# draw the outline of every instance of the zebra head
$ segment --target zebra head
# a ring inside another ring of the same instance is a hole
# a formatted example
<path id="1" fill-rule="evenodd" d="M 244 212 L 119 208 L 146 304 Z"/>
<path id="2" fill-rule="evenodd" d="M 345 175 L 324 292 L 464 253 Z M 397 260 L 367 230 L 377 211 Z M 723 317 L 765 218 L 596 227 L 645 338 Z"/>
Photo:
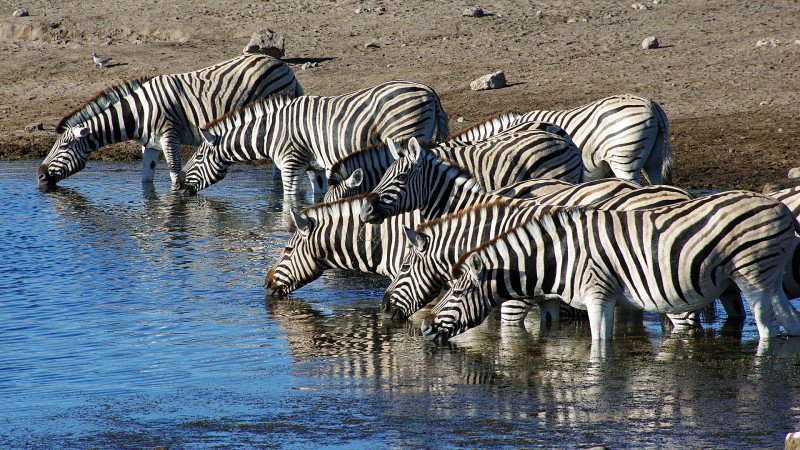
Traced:
<path id="1" fill-rule="evenodd" d="M 404 226 L 404 232 L 410 242 L 404 254 L 399 272 L 387 288 L 382 301 L 381 310 L 385 317 L 391 319 L 398 316 L 406 318 L 422 308 L 426 304 L 436 298 L 447 280 L 439 276 L 431 266 L 428 249 L 430 237 L 422 232 L 416 232 Z"/>
<path id="2" fill-rule="evenodd" d="M 332 202 L 361 193 L 360 191 L 360 187 L 363 181 L 363 172 L 361 168 L 358 168 L 347 178 L 343 180 L 333 176 L 329 178 L 328 182 L 329 188 L 323 199 L 324 202 Z"/>
<path id="3" fill-rule="evenodd" d="M 405 212 L 409 212 L 421 206 L 423 201 L 422 197 L 428 198 L 423 192 L 424 178 L 422 165 L 424 160 L 420 157 L 422 151 L 419 143 L 416 138 L 410 138 L 407 151 L 395 146 L 391 139 L 387 139 L 387 143 L 395 160 L 386 171 L 382 179 L 367 198 L 367 202 L 361 211 L 361 220 L 368 223 L 377 224 L 382 223 L 385 219 Z"/>
<path id="4" fill-rule="evenodd" d="M 321 260 L 315 257 L 315 248 L 319 247 L 313 243 L 316 222 L 313 218 L 291 211 L 296 230 L 292 237 L 287 241 L 280 259 L 269 271 L 265 279 L 264 287 L 267 296 L 285 296 L 320 277 L 327 267 Z"/>
<path id="5" fill-rule="evenodd" d="M 98 147 L 98 141 L 89 128 L 81 126 L 67 126 L 52 148 L 50 152 L 38 169 L 38 186 L 51 186 L 64 179 L 78 172 L 84 168 L 90 152 Z"/>
<path id="6" fill-rule="evenodd" d="M 478 253 L 473 251 L 466 259 L 467 270 L 462 270 L 461 264 L 456 265 L 453 273 L 461 273 L 454 280 L 451 287 L 439 302 L 423 320 L 421 326 L 421 331 L 425 339 L 443 341 L 481 324 L 491 311 L 494 305 L 490 296 L 489 277 L 489 271 Z"/>
<path id="7" fill-rule="evenodd" d="M 199 191 L 223 179 L 227 173 L 228 168 L 231 164 L 222 159 L 220 144 L 220 137 L 204 129 L 200 129 L 203 139 L 197 151 L 188 160 L 182 169 L 178 176 L 178 181 L 175 187 L 180 191 L 191 194 L 195 194 Z"/>

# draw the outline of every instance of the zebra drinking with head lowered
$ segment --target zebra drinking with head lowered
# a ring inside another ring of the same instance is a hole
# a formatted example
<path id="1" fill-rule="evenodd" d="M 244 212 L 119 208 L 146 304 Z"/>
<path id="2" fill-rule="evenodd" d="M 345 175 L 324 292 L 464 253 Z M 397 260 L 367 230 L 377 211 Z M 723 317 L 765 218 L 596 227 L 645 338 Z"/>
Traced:
<path id="1" fill-rule="evenodd" d="M 617 304 L 653 312 L 680 313 L 695 310 L 713 301 L 733 283 L 741 289 L 748 301 L 762 339 L 776 337 L 781 324 L 789 335 L 800 335 L 800 316 L 785 296 L 781 284 L 785 268 L 797 242 L 797 222 L 785 205 L 767 197 L 743 191 L 731 191 L 660 208 L 641 211 L 619 211 L 594 209 L 589 207 L 559 208 L 520 225 L 464 254 L 454 268 L 452 286 L 423 322 L 422 331 L 427 339 L 446 339 L 480 324 L 494 306 L 508 300 L 522 301 L 531 304 L 544 294 L 557 294 L 574 306 L 588 311 L 593 340 L 612 338 L 613 308 Z"/>
<path id="2" fill-rule="evenodd" d="M 641 209 L 661 206 L 688 200 L 692 198 L 686 191 L 668 186 L 658 186 L 636 189 L 599 201 L 591 194 L 602 187 L 601 182 L 591 182 L 562 191 L 571 195 L 545 196 L 537 200 L 535 205 L 520 205 L 507 200 L 478 204 L 421 224 L 415 230 L 405 229 L 408 244 L 403 257 L 400 270 L 386 290 L 381 308 L 386 317 L 409 316 L 437 297 L 449 279 L 451 270 L 462 254 L 516 226 L 546 212 L 553 206 L 571 206 L 591 204 L 593 208 L 610 209 Z M 524 315 L 517 309 L 505 304 L 502 317 L 504 321 L 519 321 Z M 547 313 L 540 305 L 542 319 L 546 319 Z M 551 319 L 559 319 L 550 309 Z"/>
<path id="3" fill-rule="evenodd" d="M 293 99 L 278 96 L 252 104 L 219 118 L 203 127 L 203 142 L 195 154 L 186 164 L 181 172 L 179 185 L 182 189 L 194 193 L 223 179 L 229 166 L 237 162 L 271 158 L 281 173 L 285 199 L 297 195 L 302 173 L 307 171 L 315 195 L 321 196 L 326 189 L 326 170 L 330 169 L 334 162 L 350 152 L 382 142 L 387 138 L 417 137 L 426 140 L 442 140 L 448 135 L 448 121 L 437 95 L 429 86 L 405 81 L 391 81 L 343 95 L 330 97 L 306 96 Z"/>
<path id="4" fill-rule="evenodd" d="M 272 94 L 281 92 L 302 96 L 303 90 L 288 65 L 281 61 L 264 55 L 245 54 L 231 60 L 192 72 L 143 78 L 123 82 L 100 93 L 60 121 L 56 128 L 61 135 L 37 171 L 40 185 L 52 185 L 83 169 L 91 152 L 117 142 L 136 140 L 143 146 L 142 182 L 152 182 L 159 153 L 163 153 L 173 184 L 177 182 L 181 166 L 181 144 L 199 145 L 201 141 L 199 126 L 231 110 Z"/>

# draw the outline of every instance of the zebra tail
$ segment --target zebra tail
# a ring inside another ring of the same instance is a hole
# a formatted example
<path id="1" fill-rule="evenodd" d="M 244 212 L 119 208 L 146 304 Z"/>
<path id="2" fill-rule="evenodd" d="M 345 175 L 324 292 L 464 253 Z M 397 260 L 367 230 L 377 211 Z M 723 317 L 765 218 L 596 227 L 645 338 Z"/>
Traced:
<path id="1" fill-rule="evenodd" d="M 434 90 L 434 111 L 436 122 L 436 130 L 434 135 L 435 143 L 440 143 L 446 141 L 448 136 L 450 135 L 449 128 L 449 122 L 446 114 L 443 108 L 438 94 Z"/>
<path id="2" fill-rule="evenodd" d="M 656 146 L 661 146 L 662 162 L 662 184 L 672 185 L 673 159 L 668 127 L 668 120 L 664 111 L 658 103 L 652 100 L 653 109 L 657 112 L 658 124 L 658 134 L 656 138 Z"/>

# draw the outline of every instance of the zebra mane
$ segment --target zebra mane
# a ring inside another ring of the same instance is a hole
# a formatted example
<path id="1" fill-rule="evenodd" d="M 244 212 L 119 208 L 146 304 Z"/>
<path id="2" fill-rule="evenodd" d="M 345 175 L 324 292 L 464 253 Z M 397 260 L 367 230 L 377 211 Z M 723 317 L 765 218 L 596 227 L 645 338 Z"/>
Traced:
<path id="1" fill-rule="evenodd" d="M 444 222 L 460 220 L 465 216 L 475 211 L 485 209 L 487 210 L 496 207 L 507 207 L 513 203 L 513 199 L 510 198 L 506 199 L 499 199 L 488 202 L 471 205 L 455 212 L 438 217 L 422 223 L 417 226 L 415 232 L 419 233 L 424 232 L 438 226 Z"/>
<path id="2" fill-rule="evenodd" d="M 551 230 L 557 227 L 559 222 L 566 221 L 588 210 L 592 209 L 590 205 L 564 207 L 556 206 L 551 206 L 549 210 L 533 217 L 501 233 L 493 239 L 486 241 L 462 254 L 453 266 L 450 274 L 453 279 L 460 277 L 464 270 L 463 266 L 469 257 L 474 253 L 479 253 L 492 246 L 498 241 L 506 238 L 511 234 L 522 228 L 527 226 L 532 223 L 538 224 L 541 229 L 547 230 Z"/>
<path id="3" fill-rule="evenodd" d="M 281 92 L 272 94 L 267 97 L 256 100 L 241 107 L 232 110 L 212 120 L 201 127 L 203 130 L 212 132 L 217 131 L 220 124 L 228 124 L 232 121 L 238 120 L 243 122 L 248 119 L 253 117 L 257 118 L 262 117 L 266 114 L 286 105 L 295 99 L 293 93 Z"/>
<path id="4" fill-rule="evenodd" d="M 329 187 L 335 186 L 345 179 L 349 175 L 342 172 L 343 166 L 350 161 L 363 155 L 381 150 L 389 151 L 385 143 L 376 143 L 356 150 L 344 156 L 332 164 L 328 181 Z M 405 137 L 393 141 L 398 145 L 405 147 L 408 143 L 411 137 Z M 417 138 L 420 144 L 426 148 L 428 148 L 434 145 L 433 141 Z"/>
<path id="5" fill-rule="evenodd" d="M 55 127 L 56 132 L 62 133 L 70 127 L 76 126 L 94 117 L 102 112 L 112 105 L 116 104 L 123 98 L 138 89 L 144 84 L 151 80 L 153 76 L 148 76 L 127 80 L 123 80 L 111 86 L 96 94 L 82 105 L 61 119 Z"/>
<path id="6" fill-rule="evenodd" d="M 363 193 L 340 199 L 330 202 L 326 202 L 316 203 L 303 209 L 297 213 L 308 217 L 317 217 L 322 214 L 329 213 L 341 210 L 340 206 L 343 204 L 364 200 L 371 193 Z M 294 223 L 290 223 L 287 231 L 291 232 L 297 231 Z"/>
<path id="7" fill-rule="evenodd" d="M 497 113 L 472 126 L 471 126 L 460 131 L 449 135 L 445 140 L 445 142 L 449 141 L 454 140 L 482 127 L 484 127 L 495 122 L 503 123 L 503 118 L 510 116 L 519 116 L 518 114 L 510 110 L 506 110 Z"/>

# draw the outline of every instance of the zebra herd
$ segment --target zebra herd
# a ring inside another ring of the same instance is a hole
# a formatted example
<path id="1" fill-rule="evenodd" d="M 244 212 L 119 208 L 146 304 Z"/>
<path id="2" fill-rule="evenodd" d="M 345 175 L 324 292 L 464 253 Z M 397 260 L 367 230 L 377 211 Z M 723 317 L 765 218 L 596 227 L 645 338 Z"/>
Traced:
<path id="1" fill-rule="evenodd" d="M 799 190 L 789 189 L 765 195 L 737 190 L 697 198 L 672 185 L 672 156 L 666 114 L 656 102 L 632 95 L 611 96 L 573 109 L 559 111 L 503 112 L 457 134 L 448 136 L 448 120 L 438 96 L 429 86 L 407 81 L 391 81 L 335 97 L 306 95 L 286 63 L 264 55 L 247 54 L 195 72 L 125 81 L 102 92 L 59 122 L 61 135 L 38 170 L 39 185 L 52 185 L 84 168 L 90 152 L 115 142 L 137 139 L 143 147 L 142 182 L 152 182 L 159 151 L 163 153 L 175 189 L 191 195 L 223 179 L 229 167 L 236 162 L 269 159 L 280 172 L 285 199 L 295 199 L 305 170 L 318 203 L 299 211 L 289 210 L 295 230 L 264 279 L 265 294 L 283 297 L 318 278 L 326 269 L 345 268 L 380 274 L 392 279 L 379 306 L 386 318 L 408 318 L 439 297 L 439 301 L 420 322 L 425 339 L 445 340 L 479 325 L 497 305 L 503 323 L 520 323 L 535 306 L 543 322 L 568 317 L 588 317 L 593 341 L 612 339 L 615 307 L 665 314 L 677 329 L 699 326 L 699 310 L 719 299 L 729 317 L 745 317 L 743 294 L 762 339 L 776 337 L 782 328 L 787 335 L 800 335 L 800 316 L 788 299 L 800 297 Z M 200 145 L 192 157 L 182 166 L 180 144 Z M 643 174 L 650 185 L 642 187 Z"/>

